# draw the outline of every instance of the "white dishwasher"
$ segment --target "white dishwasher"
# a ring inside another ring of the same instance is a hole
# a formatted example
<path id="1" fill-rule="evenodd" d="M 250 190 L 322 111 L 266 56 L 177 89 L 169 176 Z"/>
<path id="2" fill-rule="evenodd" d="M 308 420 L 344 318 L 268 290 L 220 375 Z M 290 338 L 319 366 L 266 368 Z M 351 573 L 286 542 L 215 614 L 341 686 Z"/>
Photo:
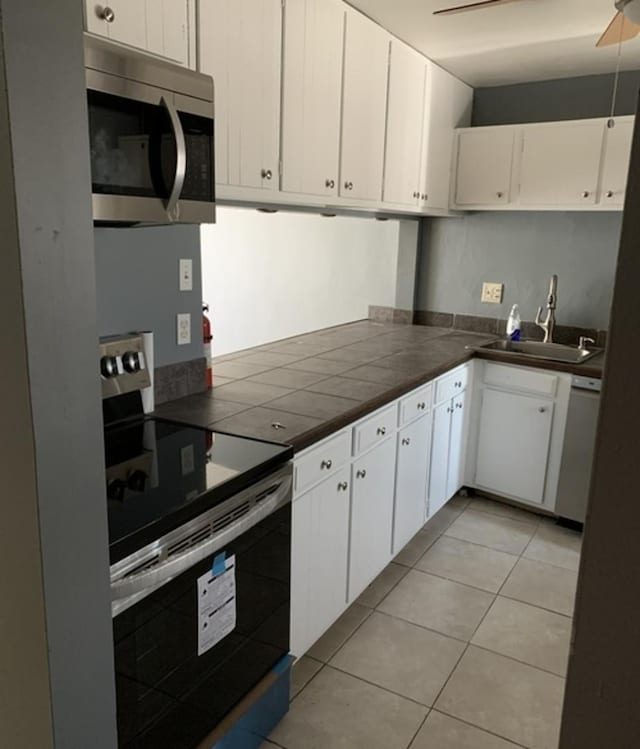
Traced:
<path id="1" fill-rule="evenodd" d="M 594 453 L 600 402 L 601 379 L 573 376 L 572 384 L 557 495 L 556 513 L 562 519 L 582 524 L 585 522 Z"/>

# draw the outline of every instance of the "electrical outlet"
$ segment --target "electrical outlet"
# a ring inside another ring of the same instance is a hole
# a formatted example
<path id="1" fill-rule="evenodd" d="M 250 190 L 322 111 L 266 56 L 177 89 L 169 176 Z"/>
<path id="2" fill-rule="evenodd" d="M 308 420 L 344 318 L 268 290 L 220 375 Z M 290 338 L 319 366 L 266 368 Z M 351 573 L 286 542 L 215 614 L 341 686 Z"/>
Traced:
<path id="1" fill-rule="evenodd" d="M 191 343 L 191 315 L 187 313 L 177 315 L 177 341 L 178 345 L 186 345 Z"/>
<path id="2" fill-rule="evenodd" d="M 504 285 L 500 283 L 492 283 L 486 282 L 483 283 L 481 300 L 483 303 L 502 304 Z"/>
<path id="3" fill-rule="evenodd" d="M 193 263 L 191 259 L 180 259 L 179 264 L 179 291 L 193 291 Z"/>

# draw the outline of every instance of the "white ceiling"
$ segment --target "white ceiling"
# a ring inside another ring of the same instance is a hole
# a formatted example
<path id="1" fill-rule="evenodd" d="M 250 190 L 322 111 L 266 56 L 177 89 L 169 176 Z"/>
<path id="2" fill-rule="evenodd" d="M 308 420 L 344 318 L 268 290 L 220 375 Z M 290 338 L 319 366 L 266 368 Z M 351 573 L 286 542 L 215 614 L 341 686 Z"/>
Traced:
<path id="1" fill-rule="evenodd" d="M 347 0 L 354 6 L 396 35 L 473 86 L 490 86 L 616 71 L 618 46 L 596 49 L 595 44 L 615 13 L 613 0 L 520 0 L 503 5 L 450 16 L 433 17 L 433 10 L 462 4 L 460 0 Z M 640 69 L 640 38 L 622 45 L 621 70 Z"/>

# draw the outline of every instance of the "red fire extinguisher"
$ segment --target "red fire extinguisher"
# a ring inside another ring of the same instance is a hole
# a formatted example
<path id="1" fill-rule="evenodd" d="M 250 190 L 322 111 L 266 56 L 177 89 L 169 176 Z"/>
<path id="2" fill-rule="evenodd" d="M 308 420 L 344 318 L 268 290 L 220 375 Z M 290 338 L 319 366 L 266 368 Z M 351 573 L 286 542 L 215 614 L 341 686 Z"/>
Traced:
<path id="1" fill-rule="evenodd" d="M 210 320 L 206 313 L 209 312 L 209 305 L 203 302 L 203 318 L 202 322 L 203 328 L 203 334 L 204 356 L 206 360 L 206 387 L 210 390 L 213 386 L 213 371 L 212 348 L 212 332 Z"/>

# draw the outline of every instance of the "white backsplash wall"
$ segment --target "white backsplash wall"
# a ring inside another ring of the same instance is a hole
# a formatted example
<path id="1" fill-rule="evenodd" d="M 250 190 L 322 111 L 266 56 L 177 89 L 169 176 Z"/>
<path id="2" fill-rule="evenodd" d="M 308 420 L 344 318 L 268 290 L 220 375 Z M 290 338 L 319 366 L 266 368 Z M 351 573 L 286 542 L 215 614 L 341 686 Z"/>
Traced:
<path id="1" fill-rule="evenodd" d="M 399 222 L 356 217 L 323 217 L 315 215 L 288 213 L 265 214 L 250 209 L 219 207 L 216 225 L 202 225 L 201 230 L 203 297 L 210 305 L 214 337 L 214 355 L 221 355 L 282 338 L 301 334 L 312 330 L 367 318 L 369 305 L 393 306 L 395 298 L 399 231 Z"/>

